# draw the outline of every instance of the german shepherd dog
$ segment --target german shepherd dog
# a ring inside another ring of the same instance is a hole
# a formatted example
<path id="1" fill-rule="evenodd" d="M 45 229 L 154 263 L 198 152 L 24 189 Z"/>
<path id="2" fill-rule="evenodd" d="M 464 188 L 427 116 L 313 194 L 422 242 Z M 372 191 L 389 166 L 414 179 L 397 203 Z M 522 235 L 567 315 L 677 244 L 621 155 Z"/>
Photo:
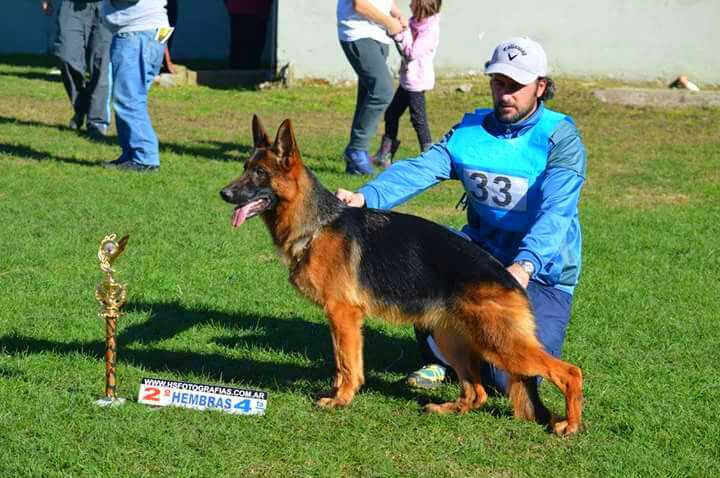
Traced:
<path id="1" fill-rule="evenodd" d="M 256 115 L 252 123 L 254 151 L 244 166 L 244 173 L 220 191 L 224 200 L 236 205 L 231 222 L 236 229 L 248 218 L 258 215 L 263 219 L 282 258 L 289 269 L 289 280 L 293 286 L 324 309 L 328 319 L 333 343 L 336 371 L 331 391 L 315 403 L 320 407 L 331 408 L 348 405 L 364 381 L 361 327 L 365 316 L 374 316 L 398 323 L 412 323 L 431 331 L 441 351 L 457 375 L 461 389 L 460 396 L 453 402 L 426 405 L 425 410 L 431 413 L 465 413 L 480 407 L 486 402 L 487 394 L 480 382 L 480 366 L 485 360 L 509 372 L 509 394 L 516 418 L 538 421 L 558 435 L 574 435 L 581 426 L 582 378 L 581 369 L 547 354 L 536 337 L 534 317 L 525 291 L 502 265 L 482 249 L 442 226 L 415 216 L 379 210 L 346 206 L 321 184 L 303 164 L 290 120 L 282 122 L 273 143 Z M 535 376 L 547 377 L 565 395 L 566 418 L 556 417 L 547 410 L 539 398 Z"/>

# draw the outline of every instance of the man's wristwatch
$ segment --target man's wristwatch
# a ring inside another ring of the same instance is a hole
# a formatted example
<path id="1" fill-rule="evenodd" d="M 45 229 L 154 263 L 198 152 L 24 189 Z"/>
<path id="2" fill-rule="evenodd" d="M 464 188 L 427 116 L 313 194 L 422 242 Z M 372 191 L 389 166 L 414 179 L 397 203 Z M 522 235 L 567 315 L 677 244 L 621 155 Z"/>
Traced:
<path id="1" fill-rule="evenodd" d="M 532 262 L 526 260 L 523 260 L 519 261 L 515 261 L 514 263 L 519 265 L 528 275 L 531 279 L 532 278 L 535 268 Z"/>

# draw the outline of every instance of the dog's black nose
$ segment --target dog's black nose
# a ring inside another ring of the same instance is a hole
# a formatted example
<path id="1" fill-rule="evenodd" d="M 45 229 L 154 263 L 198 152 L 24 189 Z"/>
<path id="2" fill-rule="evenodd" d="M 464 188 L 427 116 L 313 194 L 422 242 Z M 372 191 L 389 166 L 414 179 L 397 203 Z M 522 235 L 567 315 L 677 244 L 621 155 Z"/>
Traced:
<path id="1" fill-rule="evenodd" d="M 228 202 L 232 202 L 233 197 L 233 193 L 231 188 L 224 188 L 224 189 L 220 191 L 221 198 L 226 201 Z"/>

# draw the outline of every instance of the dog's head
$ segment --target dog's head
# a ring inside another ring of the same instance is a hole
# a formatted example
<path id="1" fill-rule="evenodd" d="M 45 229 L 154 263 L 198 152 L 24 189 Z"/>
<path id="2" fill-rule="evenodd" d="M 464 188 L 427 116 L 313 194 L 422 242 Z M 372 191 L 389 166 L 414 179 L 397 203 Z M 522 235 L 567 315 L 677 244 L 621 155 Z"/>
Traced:
<path id="1" fill-rule="evenodd" d="M 269 136 L 256 115 L 254 114 L 252 124 L 254 147 L 253 155 L 244 163 L 244 173 L 220 191 L 221 197 L 226 201 L 236 205 L 232 219 L 232 226 L 238 228 L 246 219 L 275 209 L 280 202 L 293 200 L 299 192 L 298 179 L 303 169 L 291 122 L 288 118 L 280 125 L 274 143 L 270 142 Z"/>

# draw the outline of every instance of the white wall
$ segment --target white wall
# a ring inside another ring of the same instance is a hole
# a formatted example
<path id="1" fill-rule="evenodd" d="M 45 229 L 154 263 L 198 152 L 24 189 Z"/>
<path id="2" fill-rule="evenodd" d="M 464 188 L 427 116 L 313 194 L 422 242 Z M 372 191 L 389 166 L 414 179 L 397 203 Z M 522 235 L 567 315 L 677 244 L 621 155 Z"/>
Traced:
<path id="1" fill-rule="evenodd" d="M 612 77 L 634 80 L 660 79 L 668 81 L 685 72 L 695 83 L 720 83 L 720 0 L 568 0 L 488 2 L 477 0 L 445 0 L 442 11 L 441 42 L 436 61 L 439 73 L 453 73 L 471 70 L 480 71 L 495 45 L 504 39 L 518 34 L 529 35 L 544 45 L 549 57 L 552 74 Z M 279 0 L 278 57 L 279 65 L 292 60 L 297 77 L 355 78 L 338 44 L 335 15 L 336 0 Z M 401 1 L 397 4 L 407 13 L 409 0 Z M 397 54 L 392 50 L 391 63 L 398 64 Z"/>

